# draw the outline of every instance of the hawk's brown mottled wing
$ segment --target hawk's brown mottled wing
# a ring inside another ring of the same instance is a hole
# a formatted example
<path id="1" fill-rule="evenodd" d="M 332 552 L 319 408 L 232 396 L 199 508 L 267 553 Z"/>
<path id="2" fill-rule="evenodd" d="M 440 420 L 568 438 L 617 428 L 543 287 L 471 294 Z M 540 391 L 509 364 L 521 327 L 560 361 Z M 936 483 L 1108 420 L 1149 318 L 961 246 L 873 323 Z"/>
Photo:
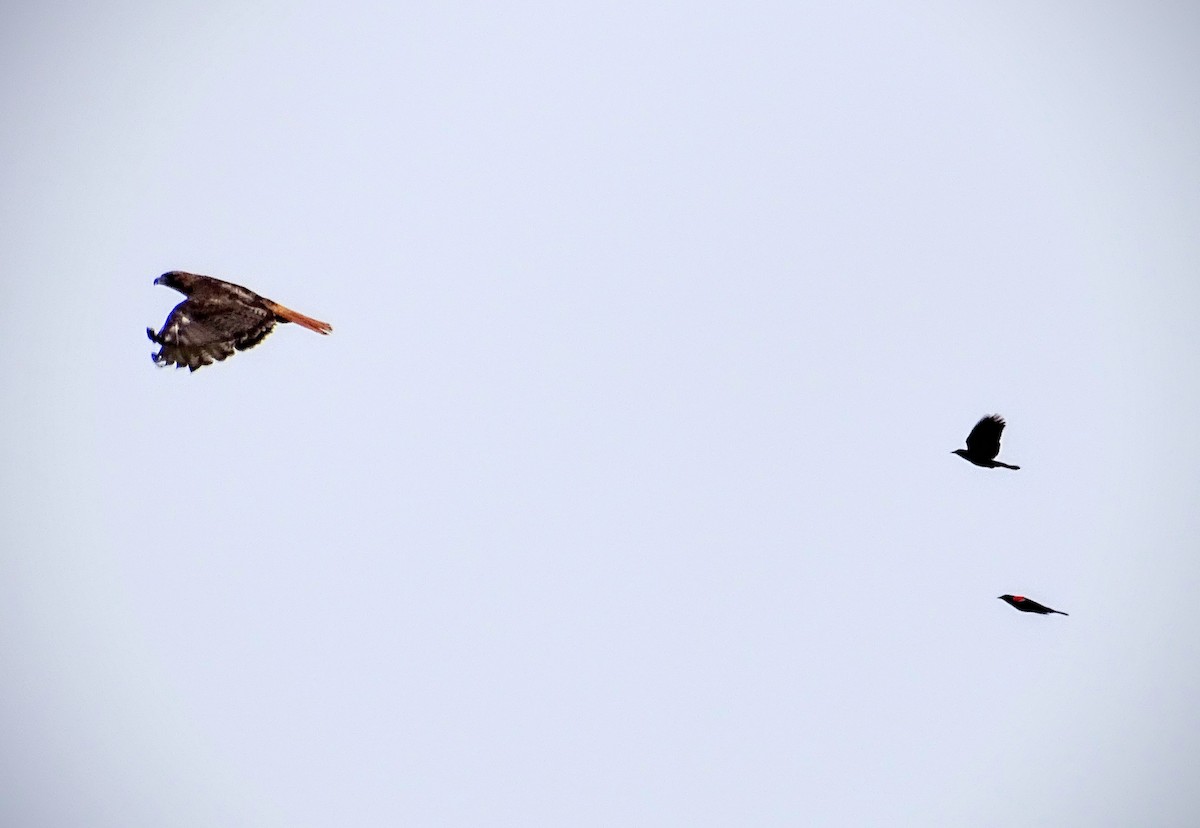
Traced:
<path id="1" fill-rule="evenodd" d="M 245 350 L 258 344 L 271 332 L 275 324 L 275 314 L 249 291 L 243 291 L 257 301 L 247 301 L 239 292 L 218 289 L 199 291 L 175 307 L 158 334 L 147 328 L 150 339 L 162 347 L 153 357 L 156 364 L 186 366 L 192 371 L 230 356 L 237 350 Z"/>

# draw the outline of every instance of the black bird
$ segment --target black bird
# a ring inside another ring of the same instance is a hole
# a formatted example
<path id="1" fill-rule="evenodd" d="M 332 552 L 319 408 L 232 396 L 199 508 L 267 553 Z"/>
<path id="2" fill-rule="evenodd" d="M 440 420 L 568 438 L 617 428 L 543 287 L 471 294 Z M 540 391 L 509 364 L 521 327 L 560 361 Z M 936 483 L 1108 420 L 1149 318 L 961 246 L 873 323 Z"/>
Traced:
<path id="1" fill-rule="evenodd" d="M 1003 600 L 1018 610 L 1024 612 L 1030 612 L 1044 615 L 1053 613 L 1062 614 L 1066 616 L 1070 614 L 1050 608 L 1023 596 L 1006 594 L 998 597 L 998 599 Z"/>
<path id="2" fill-rule="evenodd" d="M 951 452 L 978 466 L 989 468 L 1001 467 L 1019 471 L 1019 466 L 1007 464 L 994 459 L 999 452 L 1001 436 L 1006 424 L 1000 415 L 989 415 L 982 418 L 973 428 L 966 439 L 967 448 Z"/>

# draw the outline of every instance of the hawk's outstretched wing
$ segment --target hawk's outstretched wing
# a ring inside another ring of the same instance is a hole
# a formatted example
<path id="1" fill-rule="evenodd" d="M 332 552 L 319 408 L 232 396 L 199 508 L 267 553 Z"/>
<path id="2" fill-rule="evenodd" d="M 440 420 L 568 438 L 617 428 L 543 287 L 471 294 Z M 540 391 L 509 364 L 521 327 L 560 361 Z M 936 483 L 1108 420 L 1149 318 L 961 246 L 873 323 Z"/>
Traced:
<path id="1" fill-rule="evenodd" d="M 259 344 L 275 327 L 275 316 L 268 308 L 238 301 L 234 297 L 216 296 L 189 298 L 175 307 L 157 335 L 150 329 L 146 329 L 150 339 L 162 347 L 153 357 L 156 364 L 186 366 L 192 371 L 233 355 L 236 350 L 245 350 Z"/>

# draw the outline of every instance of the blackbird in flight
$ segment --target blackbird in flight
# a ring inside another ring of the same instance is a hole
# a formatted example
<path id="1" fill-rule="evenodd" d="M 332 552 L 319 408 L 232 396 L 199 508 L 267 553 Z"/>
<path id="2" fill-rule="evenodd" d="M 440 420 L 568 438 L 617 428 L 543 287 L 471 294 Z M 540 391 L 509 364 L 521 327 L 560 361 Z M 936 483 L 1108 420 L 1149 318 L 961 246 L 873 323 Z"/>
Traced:
<path id="1" fill-rule="evenodd" d="M 1023 612 L 1030 612 L 1044 615 L 1054 613 L 1068 615 L 1070 614 L 1050 608 L 1023 596 L 1007 594 L 997 597 L 1017 609 Z"/>
<path id="2" fill-rule="evenodd" d="M 1001 435 L 1006 424 L 1003 418 L 998 415 L 989 415 L 982 418 L 973 428 L 966 439 L 966 449 L 959 449 L 951 452 L 978 466 L 989 468 L 1001 467 L 1018 471 L 1019 466 L 1007 464 L 994 459 L 999 452 Z"/>

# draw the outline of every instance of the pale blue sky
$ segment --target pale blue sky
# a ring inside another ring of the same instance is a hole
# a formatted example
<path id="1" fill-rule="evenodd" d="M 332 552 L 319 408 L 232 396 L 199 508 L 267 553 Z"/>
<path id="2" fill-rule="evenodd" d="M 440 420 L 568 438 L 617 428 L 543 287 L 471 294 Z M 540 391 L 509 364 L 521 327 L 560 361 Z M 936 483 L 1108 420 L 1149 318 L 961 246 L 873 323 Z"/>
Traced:
<path id="1" fill-rule="evenodd" d="M 1200 303 L 1200 11 L 1186 3 L 721 3 L 126 4 L 7 8 L 1 54 L 0 353 L 7 425 L 0 443 L 0 772 L 4 824 L 27 826 L 374 826 L 591 825 L 1191 826 L 1199 823 L 1200 697 L 1197 314 Z M 179 296 L 151 282 L 169 268 L 220 275 L 335 326 L 327 339 L 287 325 L 256 349 L 194 374 L 155 369 L 143 328 L 160 325 Z M 951 455 L 978 417 L 996 411 L 1009 419 L 1002 456 L 1022 471 L 980 470 Z M 1012 591 L 1070 612 L 1070 618 L 1024 616 L 995 599 Z"/>

